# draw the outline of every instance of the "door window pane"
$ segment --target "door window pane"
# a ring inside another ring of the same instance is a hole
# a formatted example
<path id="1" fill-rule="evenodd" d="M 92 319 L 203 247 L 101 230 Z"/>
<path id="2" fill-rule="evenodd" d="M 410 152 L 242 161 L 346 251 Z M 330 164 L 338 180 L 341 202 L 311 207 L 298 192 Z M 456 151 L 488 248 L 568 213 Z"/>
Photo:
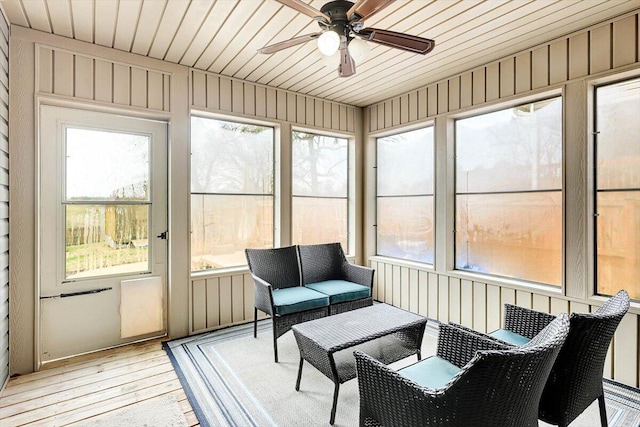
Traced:
<path id="1" fill-rule="evenodd" d="M 377 242 L 377 254 L 432 264 L 434 260 L 434 208 L 433 204 L 434 168 L 433 127 L 420 129 L 377 139 L 377 200 L 376 204 Z"/>
<path id="2" fill-rule="evenodd" d="M 562 99 L 558 97 L 456 121 L 456 225 L 455 268 L 560 286 L 562 277 Z"/>
<path id="3" fill-rule="evenodd" d="M 332 242 L 340 242 L 346 251 L 348 248 L 348 182 L 349 160 L 347 139 L 321 135 L 306 132 L 294 131 L 292 136 L 292 239 L 294 244 L 314 244 Z"/>
<path id="4" fill-rule="evenodd" d="M 150 174 L 150 136 L 95 129 L 67 127 L 65 131 L 65 198 L 62 202 L 65 215 L 65 280 L 119 274 L 127 274 L 149 271 L 149 247 L 148 243 L 150 208 L 149 178 Z M 117 202 L 130 202 L 125 205 Z"/>
<path id="5" fill-rule="evenodd" d="M 596 193 L 596 285 L 598 294 L 613 295 L 620 289 L 626 289 L 633 299 L 640 300 L 640 220 L 640 79 L 634 79 L 596 88 Z"/>
<path id="6" fill-rule="evenodd" d="M 149 271 L 148 252 L 149 205 L 65 205 L 65 229 L 66 279 L 72 279 Z"/>
<path id="7" fill-rule="evenodd" d="M 66 199 L 70 201 L 89 200 L 149 200 L 149 157 L 150 141 L 149 136 L 79 128 L 66 128 Z"/>
<path id="8" fill-rule="evenodd" d="M 274 210 L 273 199 L 274 177 L 274 128 L 192 116 L 191 137 L 191 271 L 199 271 L 245 265 L 244 248 L 271 248 L 274 243 Z"/>

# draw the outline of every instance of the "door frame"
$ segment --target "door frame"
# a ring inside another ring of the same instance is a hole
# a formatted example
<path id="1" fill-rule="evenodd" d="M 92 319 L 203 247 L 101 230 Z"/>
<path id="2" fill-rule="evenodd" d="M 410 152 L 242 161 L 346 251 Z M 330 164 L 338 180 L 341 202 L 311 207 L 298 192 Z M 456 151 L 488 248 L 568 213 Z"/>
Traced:
<path id="1" fill-rule="evenodd" d="M 42 183 L 41 164 L 42 160 L 41 145 L 41 129 L 43 122 L 41 111 L 42 107 L 64 108 L 72 110 L 80 110 L 92 114 L 101 113 L 115 115 L 138 120 L 146 120 L 160 123 L 166 126 L 164 147 L 166 151 L 165 164 L 166 195 L 165 193 L 166 226 L 167 234 L 171 236 L 171 198 L 170 194 L 172 174 L 170 169 L 171 161 L 171 150 L 170 143 L 172 132 L 170 114 L 164 115 L 153 114 L 143 111 L 132 111 L 125 108 L 116 108 L 81 102 L 63 100 L 47 96 L 36 96 L 34 104 L 34 154 L 34 211 L 34 311 L 33 340 L 34 371 L 39 371 L 44 363 L 42 359 L 42 330 L 41 326 L 42 318 L 41 305 L 42 267 L 41 228 L 43 222 L 41 216 Z M 171 241 L 167 238 L 165 277 L 163 288 L 164 299 L 163 304 L 164 331 L 156 335 L 115 345 L 107 348 L 115 348 L 170 335 L 171 325 L 171 261 Z M 103 350 L 98 349 L 78 354 L 85 354 Z M 149 238 L 155 238 L 151 229 Z"/>

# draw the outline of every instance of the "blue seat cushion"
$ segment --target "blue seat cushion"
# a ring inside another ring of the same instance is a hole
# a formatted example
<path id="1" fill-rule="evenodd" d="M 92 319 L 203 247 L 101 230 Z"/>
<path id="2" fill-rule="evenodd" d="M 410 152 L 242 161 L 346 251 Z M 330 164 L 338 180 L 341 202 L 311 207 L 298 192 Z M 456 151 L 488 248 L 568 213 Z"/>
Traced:
<path id="1" fill-rule="evenodd" d="M 283 315 L 305 311 L 317 308 L 326 307 L 329 305 L 329 297 L 324 294 L 299 286 L 292 287 L 273 290 L 273 295 L 274 307 L 277 315 Z"/>
<path id="2" fill-rule="evenodd" d="M 499 329 L 488 334 L 493 337 L 509 343 L 513 344 L 517 346 L 522 346 L 530 341 L 530 339 L 521 335 L 505 329 Z"/>
<path id="3" fill-rule="evenodd" d="M 444 359 L 437 356 L 432 356 L 428 358 L 407 367 L 403 368 L 398 371 L 401 375 L 424 387 L 432 389 L 441 388 L 461 370 L 458 367 Z"/>
<path id="4" fill-rule="evenodd" d="M 328 280 L 326 281 L 307 284 L 305 287 L 312 289 L 328 296 L 331 304 L 351 301 L 371 297 L 371 288 L 351 282 L 342 280 Z"/>

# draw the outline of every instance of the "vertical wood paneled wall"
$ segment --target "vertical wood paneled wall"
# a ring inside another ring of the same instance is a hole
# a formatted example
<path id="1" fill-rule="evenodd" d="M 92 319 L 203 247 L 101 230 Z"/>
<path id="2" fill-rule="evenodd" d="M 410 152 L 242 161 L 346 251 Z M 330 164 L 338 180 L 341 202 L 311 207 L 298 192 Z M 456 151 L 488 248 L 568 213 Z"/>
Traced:
<path id="1" fill-rule="evenodd" d="M 375 300 L 383 302 L 427 316 L 444 323 L 451 321 L 486 333 L 501 327 L 505 302 L 553 314 L 576 312 L 593 312 L 599 307 L 560 297 L 553 297 L 525 290 L 459 278 L 416 267 L 410 267 L 388 260 L 376 258 L 370 260 L 370 266 L 375 269 L 373 295 Z M 638 388 L 638 339 L 638 316 L 634 314 L 627 314 L 619 326 L 609 351 L 605 366 L 605 376 Z"/>
<path id="2" fill-rule="evenodd" d="M 162 72 L 107 60 L 51 47 L 37 45 L 36 63 L 37 73 L 36 93 L 49 94 L 127 107 L 141 108 L 147 110 L 169 112 L 171 107 L 170 98 L 170 74 Z"/>
<path id="3" fill-rule="evenodd" d="M 585 100 L 588 79 L 621 71 L 638 70 L 640 51 L 638 12 L 624 16 L 489 64 L 368 107 L 365 112 L 367 135 L 385 132 L 430 119 L 446 120 L 459 111 L 469 112 L 503 100 L 510 101 L 548 89 L 556 89 L 571 84 L 572 91 L 581 90 L 580 99 Z M 442 322 L 454 321 L 481 331 L 491 331 L 501 326 L 504 302 L 556 314 L 563 312 L 589 312 L 597 309 L 593 302 L 563 295 L 554 296 L 552 292 L 537 292 L 524 286 L 511 286 L 490 280 L 486 282 L 464 279 L 464 274 L 448 273 L 445 265 L 433 269 L 373 256 L 368 261 L 376 270 L 375 299 L 420 313 Z M 637 388 L 640 384 L 640 325 L 637 310 L 625 316 L 617 330 L 606 362 L 605 376 Z M 580 126 L 579 132 L 587 133 L 585 114 L 589 114 L 585 104 L 564 118 L 572 122 L 566 126 Z M 565 267 L 568 282 L 584 274 L 572 270 L 580 266 L 567 260 Z M 584 227 L 566 230 L 567 239 L 584 240 Z M 575 184 L 584 186 L 586 179 L 568 180 L 568 190 L 586 192 L 585 188 L 572 188 Z M 371 256 L 375 250 L 372 244 L 367 244 Z M 575 94 L 566 92 L 567 98 L 576 99 Z M 576 207 L 566 206 L 574 210 L 581 208 L 582 204 Z M 580 152 L 579 156 L 586 160 L 586 154 Z M 441 231 L 447 229 L 441 225 L 437 229 Z M 584 197 L 580 203 L 588 203 Z"/>
<path id="4" fill-rule="evenodd" d="M 195 279 L 191 281 L 192 291 L 192 316 L 193 332 L 196 333 L 229 325 L 249 322 L 253 320 L 254 296 L 254 283 L 249 273 L 238 273 L 230 275 L 223 275 L 214 277 Z M 265 318 L 264 314 L 260 313 L 259 318 Z"/>
<path id="5" fill-rule="evenodd" d="M 305 127 L 312 127 L 330 131 L 355 132 L 355 107 L 265 86 L 197 70 L 191 70 L 191 101 L 193 109 L 209 110 L 214 112 L 284 122 Z"/>
<path id="6" fill-rule="evenodd" d="M 8 65 L 9 43 L 9 28 L 4 13 L 0 10 L 0 389 L 1 391 L 9 375 L 9 238 L 9 153 L 8 134 L 9 112 L 9 69 Z"/>
<path id="7" fill-rule="evenodd" d="M 559 86 L 569 81 L 635 64 L 640 56 L 640 47 L 638 27 L 638 14 L 635 13 L 545 44 L 433 84 L 370 106 L 368 112 L 369 132 L 378 132 L 460 110 L 500 100 L 512 99 L 532 91 Z"/>
<path id="8" fill-rule="evenodd" d="M 239 118 L 257 119 L 277 123 L 287 123 L 291 125 L 317 129 L 321 131 L 354 133 L 356 129 L 356 107 L 273 88 L 198 70 L 191 70 L 191 105 L 194 110 L 207 111 Z M 229 325 L 253 321 L 254 286 L 252 278 L 247 271 L 226 274 L 213 273 L 211 277 L 199 275 L 191 279 L 191 333 L 197 333 Z"/>

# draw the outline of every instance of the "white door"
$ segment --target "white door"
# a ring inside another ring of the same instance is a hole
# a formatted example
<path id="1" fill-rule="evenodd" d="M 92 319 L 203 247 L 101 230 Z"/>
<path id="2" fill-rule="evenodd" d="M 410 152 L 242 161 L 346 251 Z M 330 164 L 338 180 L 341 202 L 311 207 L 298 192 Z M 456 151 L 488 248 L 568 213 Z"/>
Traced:
<path id="1" fill-rule="evenodd" d="M 57 107 L 41 106 L 40 135 L 39 258 L 40 306 L 40 363 L 166 334 L 167 210 L 167 148 L 167 123 Z"/>

